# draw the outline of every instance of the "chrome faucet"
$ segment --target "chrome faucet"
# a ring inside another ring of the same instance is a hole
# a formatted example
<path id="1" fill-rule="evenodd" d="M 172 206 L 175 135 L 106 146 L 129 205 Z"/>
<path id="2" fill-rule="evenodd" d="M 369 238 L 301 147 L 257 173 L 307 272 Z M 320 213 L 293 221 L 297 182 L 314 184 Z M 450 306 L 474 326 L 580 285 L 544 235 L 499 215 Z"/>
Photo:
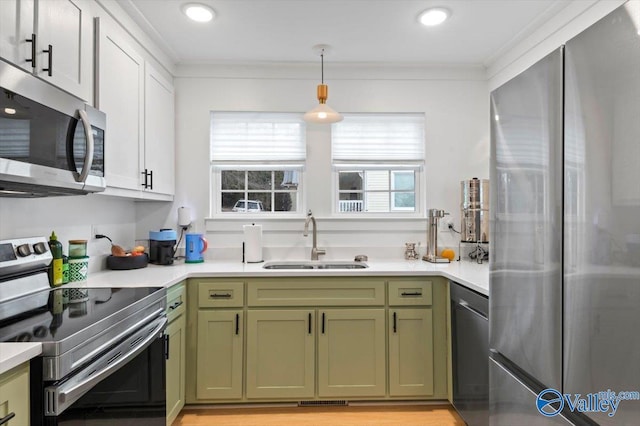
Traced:
<path id="1" fill-rule="evenodd" d="M 309 224 L 311 221 L 313 226 L 312 233 L 312 241 L 311 260 L 318 260 L 318 255 L 325 255 L 326 251 L 323 249 L 317 249 L 317 229 L 316 220 L 312 214 L 311 210 L 309 210 L 305 221 L 304 228 L 303 236 L 308 237 L 308 232 Z"/>

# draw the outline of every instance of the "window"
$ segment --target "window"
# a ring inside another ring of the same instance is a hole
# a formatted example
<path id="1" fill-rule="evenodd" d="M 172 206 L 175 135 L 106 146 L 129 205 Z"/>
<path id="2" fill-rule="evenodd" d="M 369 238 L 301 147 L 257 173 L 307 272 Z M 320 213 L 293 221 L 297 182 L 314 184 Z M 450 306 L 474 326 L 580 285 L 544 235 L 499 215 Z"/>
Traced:
<path id="1" fill-rule="evenodd" d="M 297 171 L 241 170 L 221 170 L 221 212 L 248 212 L 252 213 L 263 212 L 285 212 L 296 211 L 298 194 L 298 184 L 291 181 L 296 180 Z"/>
<path id="2" fill-rule="evenodd" d="M 332 163 L 336 172 L 337 190 L 336 212 L 341 213 L 395 213 L 408 212 L 419 213 L 418 189 L 424 160 L 424 116 L 420 114 L 345 114 L 344 120 L 332 126 Z"/>
<path id="3" fill-rule="evenodd" d="M 338 212 L 368 212 L 415 211 L 415 172 L 411 170 L 351 170 L 349 171 L 338 171 Z"/>
<path id="4" fill-rule="evenodd" d="M 212 176 L 212 210 L 217 213 L 231 214 L 300 212 L 301 208 L 301 178 L 306 156 L 305 127 L 301 114 L 277 113 L 231 112 L 212 112 L 211 117 L 211 137 L 210 156 Z"/>

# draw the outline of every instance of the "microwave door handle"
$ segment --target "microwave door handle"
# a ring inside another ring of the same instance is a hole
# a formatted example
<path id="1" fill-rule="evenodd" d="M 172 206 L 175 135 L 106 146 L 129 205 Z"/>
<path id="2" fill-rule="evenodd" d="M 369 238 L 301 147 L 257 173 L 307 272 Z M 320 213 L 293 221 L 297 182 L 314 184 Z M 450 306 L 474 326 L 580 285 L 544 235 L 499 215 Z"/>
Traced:
<path id="1" fill-rule="evenodd" d="M 94 152 L 94 142 L 92 128 L 91 124 L 87 115 L 84 110 L 78 110 L 79 115 L 82 122 L 84 126 L 86 146 L 85 155 L 83 164 L 83 168 L 76 178 L 76 181 L 81 182 L 85 182 L 88 175 L 91 169 L 93 160 Z"/>

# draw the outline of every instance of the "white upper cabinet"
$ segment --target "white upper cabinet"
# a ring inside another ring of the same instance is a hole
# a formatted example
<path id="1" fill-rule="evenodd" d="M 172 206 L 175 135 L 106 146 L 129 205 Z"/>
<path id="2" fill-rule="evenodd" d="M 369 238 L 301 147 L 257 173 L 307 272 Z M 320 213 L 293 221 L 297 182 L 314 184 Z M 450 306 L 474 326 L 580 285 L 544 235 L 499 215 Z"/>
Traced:
<path id="1" fill-rule="evenodd" d="M 107 115 L 105 154 L 105 176 L 108 186 L 106 194 L 146 200 L 172 200 L 175 186 L 174 156 L 174 90 L 172 84 L 144 58 L 143 48 L 118 25 L 106 16 L 97 20 L 97 107 Z"/>
<path id="2" fill-rule="evenodd" d="M 33 2 L 33 0 L 1 0 L 0 5 L 0 57 L 24 69 L 88 102 L 93 99 L 93 32 L 91 10 L 88 0 L 50 0 Z"/>
<path id="3" fill-rule="evenodd" d="M 37 55 L 36 45 L 31 41 L 34 34 L 34 0 L 0 0 L 0 57 L 20 67 L 29 72 L 33 71 L 31 62 L 34 52 Z"/>
<path id="4" fill-rule="evenodd" d="M 102 18 L 97 24 L 98 42 L 98 87 L 97 100 L 98 108 L 106 113 L 107 121 L 105 140 L 105 179 L 109 187 L 137 191 L 141 189 L 142 176 L 140 167 L 142 163 L 144 132 L 143 110 L 144 106 L 144 59 L 128 42 L 126 35 L 117 25 Z"/>
<path id="5" fill-rule="evenodd" d="M 174 86 L 147 62 L 145 77 L 145 129 L 144 168 L 150 173 L 147 190 L 163 194 L 174 194 L 175 188 L 175 147 L 174 122 L 175 118 L 174 109 Z"/>
<path id="6" fill-rule="evenodd" d="M 91 11 L 88 2 L 84 0 L 47 0 L 37 2 L 37 28 L 38 60 L 36 71 L 38 75 L 55 85 L 89 102 L 92 98 L 93 80 L 92 76 L 93 50 L 93 31 Z"/>

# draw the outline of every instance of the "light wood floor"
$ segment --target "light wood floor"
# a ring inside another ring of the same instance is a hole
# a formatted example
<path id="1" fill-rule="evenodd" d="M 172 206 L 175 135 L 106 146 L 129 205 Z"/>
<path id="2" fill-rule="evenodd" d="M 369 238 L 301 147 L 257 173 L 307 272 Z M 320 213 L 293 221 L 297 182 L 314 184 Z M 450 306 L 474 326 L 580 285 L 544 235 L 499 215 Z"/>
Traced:
<path id="1" fill-rule="evenodd" d="M 185 408 L 174 422 L 172 426 L 201 426 L 205 425 L 244 426 L 273 426 L 294 425 L 317 426 L 349 426 L 376 425 L 393 426 L 397 425 L 406 426 L 465 426 L 464 422 L 450 405 L 398 405 L 394 406 L 358 406 L 336 407 L 288 407 L 258 408 L 249 407 L 237 408 Z"/>

